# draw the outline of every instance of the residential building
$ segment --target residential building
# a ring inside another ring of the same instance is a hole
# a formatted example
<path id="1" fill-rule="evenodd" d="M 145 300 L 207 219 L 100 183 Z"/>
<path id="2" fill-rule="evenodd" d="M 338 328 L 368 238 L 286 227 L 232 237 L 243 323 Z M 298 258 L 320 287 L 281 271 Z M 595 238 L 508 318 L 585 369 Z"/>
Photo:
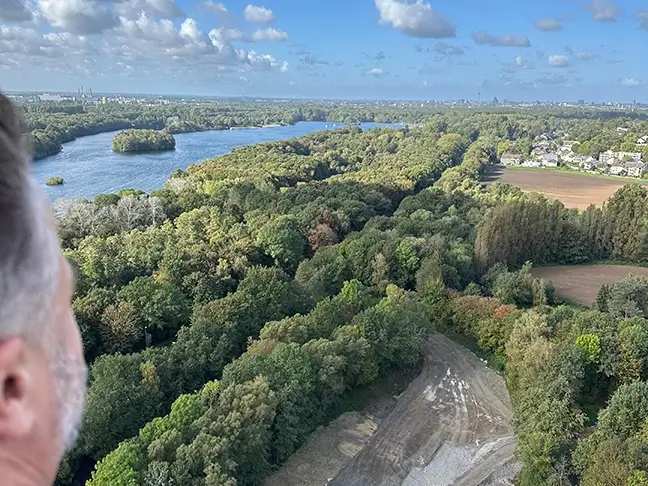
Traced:
<path id="1" fill-rule="evenodd" d="M 525 167 L 541 167 L 541 162 L 537 160 L 526 160 L 522 162 L 521 165 Z"/>
<path id="2" fill-rule="evenodd" d="M 648 146 L 648 135 L 646 135 L 639 138 L 636 143 L 637 146 Z"/>
<path id="3" fill-rule="evenodd" d="M 558 155 L 554 153 L 547 153 L 542 156 L 541 161 L 544 166 L 551 167 L 557 167 L 558 165 Z"/>
<path id="4" fill-rule="evenodd" d="M 500 163 L 503 165 L 511 166 L 512 165 L 521 165 L 524 159 L 522 155 L 518 154 L 514 154 L 506 153 L 501 155 L 500 159 Z"/>
<path id="5" fill-rule="evenodd" d="M 614 161 L 614 162 L 610 164 L 609 170 L 609 174 L 619 176 L 625 175 L 626 171 L 625 164 L 617 160 Z"/>
<path id="6" fill-rule="evenodd" d="M 74 101 L 75 99 L 74 97 L 61 95 L 59 94 L 53 94 L 46 93 L 39 95 L 39 100 L 45 102 L 55 102 L 70 101 Z"/>
<path id="7" fill-rule="evenodd" d="M 590 171 L 594 171 L 598 169 L 598 161 L 592 157 L 588 157 L 586 160 L 581 163 L 581 167 L 585 170 Z"/>
<path id="8" fill-rule="evenodd" d="M 624 165 L 627 175 L 631 177 L 641 178 L 648 169 L 647 164 L 640 162 L 626 162 Z"/>
<path id="9" fill-rule="evenodd" d="M 616 152 L 610 150 L 601 153 L 599 157 L 599 161 L 607 164 L 611 165 L 614 160 L 627 161 L 640 162 L 642 154 L 641 152 Z"/>
<path id="10" fill-rule="evenodd" d="M 618 152 L 618 157 L 622 160 L 632 162 L 641 162 L 642 158 L 642 153 L 640 152 Z"/>
<path id="11" fill-rule="evenodd" d="M 567 140 L 562 143 L 562 147 L 563 147 L 571 151 L 574 144 L 580 143 L 577 141 L 571 140 Z"/>

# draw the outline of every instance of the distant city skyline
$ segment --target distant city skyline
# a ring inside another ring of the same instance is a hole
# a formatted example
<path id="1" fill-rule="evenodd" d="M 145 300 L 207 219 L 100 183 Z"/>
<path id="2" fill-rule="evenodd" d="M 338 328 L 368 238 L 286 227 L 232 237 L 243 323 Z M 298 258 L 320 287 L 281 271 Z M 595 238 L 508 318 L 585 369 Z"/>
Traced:
<path id="1" fill-rule="evenodd" d="M 648 8 L 638 0 L 551 0 L 524 2 L 511 0 L 477 1 L 380 0 L 309 2 L 274 0 L 255 2 L 200 0 L 0 0 L 0 89 L 13 91 L 74 92 L 78 86 L 91 86 L 95 93 L 148 93 L 158 95 L 293 98 L 407 100 L 469 100 L 568 101 L 648 103 L 648 66 L 643 61 L 648 32 Z"/>

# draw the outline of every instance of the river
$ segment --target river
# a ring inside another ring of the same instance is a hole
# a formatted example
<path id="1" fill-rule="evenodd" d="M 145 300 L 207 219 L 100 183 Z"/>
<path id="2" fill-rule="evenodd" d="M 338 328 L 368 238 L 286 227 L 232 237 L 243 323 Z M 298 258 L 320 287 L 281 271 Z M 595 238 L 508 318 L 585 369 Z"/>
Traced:
<path id="1" fill-rule="evenodd" d="M 80 138 L 64 145 L 61 153 L 37 161 L 32 164 L 34 176 L 52 201 L 61 198 L 91 198 L 98 194 L 117 192 L 125 188 L 140 189 L 148 192 L 162 187 L 170 174 L 177 168 L 184 169 L 194 163 L 225 154 L 239 146 L 298 137 L 317 131 L 342 127 L 342 123 L 322 122 L 302 122 L 289 126 L 283 126 L 176 134 L 176 150 L 167 152 L 132 154 L 112 153 L 111 146 L 115 131 Z M 65 184 L 58 186 L 45 186 L 45 180 L 56 176 L 63 177 Z M 395 127 L 399 125 L 365 123 L 360 126 L 364 129 L 388 126 Z"/>

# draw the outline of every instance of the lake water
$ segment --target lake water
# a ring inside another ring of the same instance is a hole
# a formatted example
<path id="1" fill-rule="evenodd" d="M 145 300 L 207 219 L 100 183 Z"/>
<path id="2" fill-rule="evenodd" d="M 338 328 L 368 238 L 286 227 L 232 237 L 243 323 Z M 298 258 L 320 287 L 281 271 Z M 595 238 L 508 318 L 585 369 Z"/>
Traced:
<path id="1" fill-rule="evenodd" d="M 98 194 L 117 192 L 126 188 L 140 189 L 148 192 L 162 187 L 170 174 L 177 168 L 184 169 L 192 164 L 227 153 L 239 146 L 298 137 L 317 131 L 334 129 L 344 125 L 340 123 L 310 122 L 301 122 L 294 125 L 263 128 L 257 128 L 176 134 L 176 151 L 136 154 L 121 154 L 112 152 L 111 147 L 112 140 L 116 132 L 109 132 L 80 138 L 63 145 L 63 152 L 32 163 L 33 173 L 39 183 L 44 189 L 51 200 L 62 198 L 91 198 Z M 64 177 L 65 184 L 58 186 L 46 186 L 44 181 L 53 176 Z M 371 123 L 365 123 L 360 126 L 364 129 L 387 126 L 398 127 L 398 125 Z"/>

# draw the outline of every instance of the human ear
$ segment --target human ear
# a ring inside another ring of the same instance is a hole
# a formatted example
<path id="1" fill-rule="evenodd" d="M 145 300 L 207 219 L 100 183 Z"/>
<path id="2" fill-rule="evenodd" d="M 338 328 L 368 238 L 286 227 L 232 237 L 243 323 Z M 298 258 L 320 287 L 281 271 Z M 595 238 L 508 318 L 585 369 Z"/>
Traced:
<path id="1" fill-rule="evenodd" d="M 30 403 L 32 394 L 28 393 L 30 382 L 34 382 L 25 363 L 26 355 L 25 342 L 19 338 L 13 338 L 0 341 L 0 439 L 18 439 L 28 434 L 34 423 L 36 416 L 34 404 Z"/>

